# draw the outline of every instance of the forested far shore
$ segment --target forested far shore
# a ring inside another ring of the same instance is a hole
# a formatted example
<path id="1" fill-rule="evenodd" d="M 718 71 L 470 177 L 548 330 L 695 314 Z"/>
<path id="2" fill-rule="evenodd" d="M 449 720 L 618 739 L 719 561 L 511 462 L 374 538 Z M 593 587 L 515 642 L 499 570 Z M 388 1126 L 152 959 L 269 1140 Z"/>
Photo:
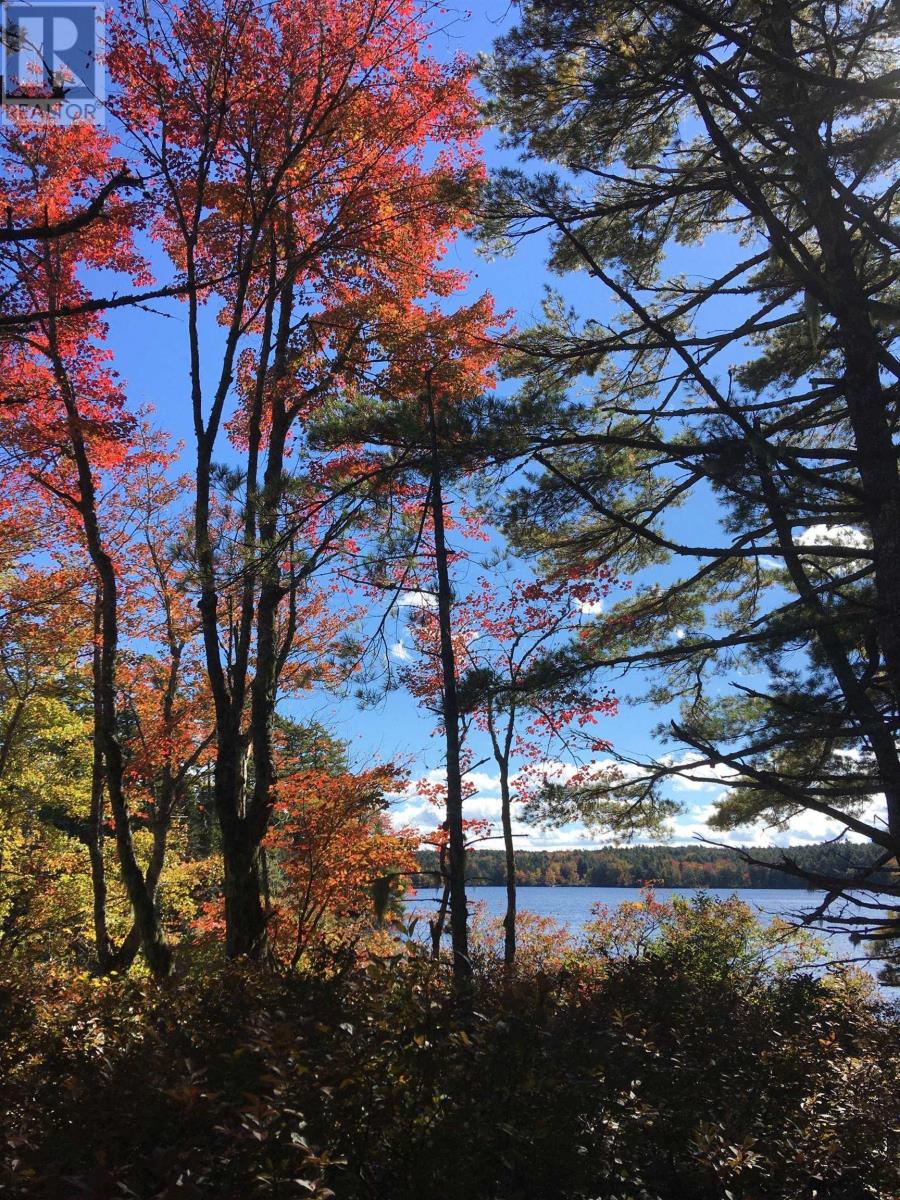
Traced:
<path id="1" fill-rule="evenodd" d="M 748 862 L 741 852 L 712 847 L 656 845 L 581 850 L 515 851 L 517 882 L 520 886 L 638 887 L 650 882 L 665 887 L 806 888 L 798 877 L 773 865 L 786 857 L 810 875 L 832 876 L 835 872 L 863 872 L 877 860 L 879 850 L 870 844 L 842 844 L 826 843 L 794 846 L 785 849 L 749 848 L 744 852 L 757 862 Z M 505 884 L 504 853 L 499 850 L 471 850 L 467 856 L 467 882 L 476 886 L 501 886 Z M 438 857 L 434 851 L 419 851 L 417 858 L 423 873 L 412 878 L 415 888 L 433 887 L 438 875 Z M 876 884 L 886 881 L 885 871 L 874 871 L 871 880 Z"/>

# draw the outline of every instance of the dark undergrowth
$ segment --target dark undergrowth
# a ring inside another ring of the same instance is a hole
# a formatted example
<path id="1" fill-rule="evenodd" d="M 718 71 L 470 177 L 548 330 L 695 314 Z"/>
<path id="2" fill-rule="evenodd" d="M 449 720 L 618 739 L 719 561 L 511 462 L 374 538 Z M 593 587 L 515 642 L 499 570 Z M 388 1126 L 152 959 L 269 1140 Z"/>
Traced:
<path id="1" fill-rule="evenodd" d="M 365 963 L 347 954 L 324 955 L 288 979 L 233 965 L 210 974 L 188 973 L 164 988 L 136 979 L 93 980 L 44 972 L 29 979 L 9 971 L 0 986 L 2 1163 L 0 1196 L 240 1200 L 252 1197 L 336 1196 L 342 1200 L 608 1200 L 894 1199 L 900 1195 L 898 1116 L 900 1065 L 897 1019 L 868 1000 L 858 982 L 763 970 L 749 957 L 696 954 L 696 933 L 653 950 L 610 958 L 594 952 L 524 967 L 511 979 L 488 954 L 478 961 L 470 1013 L 454 1004 L 447 969 L 408 951 Z"/>

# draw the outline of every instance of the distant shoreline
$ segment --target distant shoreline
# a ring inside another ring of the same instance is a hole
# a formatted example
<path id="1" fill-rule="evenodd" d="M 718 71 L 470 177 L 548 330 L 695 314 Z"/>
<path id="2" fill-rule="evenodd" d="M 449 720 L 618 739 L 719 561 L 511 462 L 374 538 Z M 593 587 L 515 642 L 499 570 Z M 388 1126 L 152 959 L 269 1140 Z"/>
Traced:
<path id="1" fill-rule="evenodd" d="M 763 891 L 783 891 L 790 890 L 808 894 L 821 890 L 795 884 L 670 884 L 665 881 L 653 880 L 652 886 L 659 889 L 682 891 L 695 891 L 705 888 L 720 890 Z M 602 884 L 585 883 L 580 881 L 563 883 L 517 883 L 518 890 L 538 889 L 542 890 L 563 888 L 568 889 L 582 889 L 634 891 L 649 885 L 640 883 Z M 469 879 L 466 886 L 473 888 L 482 887 L 504 888 L 506 884 Z M 414 885 L 417 891 L 437 890 L 437 885 L 433 882 L 422 882 Z"/>
<path id="2" fill-rule="evenodd" d="M 790 885 L 772 884 L 734 884 L 670 884 L 663 880 L 653 880 L 652 886 L 659 889 L 682 891 L 696 891 L 702 888 L 710 888 L 718 890 L 736 890 L 779 891 L 792 890 L 802 893 L 814 893 L 820 890 L 795 884 Z M 520 890 L 556 888 L 569 888 L 578 889 L 593 888 L 597 890 L 626 890 L 633 891 L 649 884 L 613 884 L 601 885 L 579 882 L 562 884 L 558 883 L 540 883 L 516 884 Z M 475 880 L 470 880 L 466 883 L 471 887 L 503 887 L 505 884 L 485 883 Z"/>
<path id="3" fill-rule="evenodd" d="M 660 887 L 693 890 L 697 887 L 811 891 L 804 880 L 791 872 L 790 867 L 827 878 L 857 877 L 873 865 L 880 851 L 869 843 L 822 843 L 774 849 L 747 847 L 745 852 L 754 861 L 747 861 L 740 852 L 726 847 L 661 845 L 542 851 L 518 849 L 515 854 L 517 882 L 520 887 L 566 887 L 637 888 L 653 881 Z M 472 849 L 467 856 L 467 873 L 471 886 L 505 886 L 505 856 L 501 850 Z M 437 853 L 425 850 L 416 855 L 422 872 L 411 880 L 417 888 L 432 886 L 439 877 Z M 876 870 L 870 877 L 873 885 L 883 881 Z"/>

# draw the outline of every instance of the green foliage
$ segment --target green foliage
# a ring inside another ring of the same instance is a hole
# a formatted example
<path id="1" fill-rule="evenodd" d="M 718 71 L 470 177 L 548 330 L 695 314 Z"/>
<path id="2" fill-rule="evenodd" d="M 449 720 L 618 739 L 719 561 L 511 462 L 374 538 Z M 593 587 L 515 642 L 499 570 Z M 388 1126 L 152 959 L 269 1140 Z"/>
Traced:
<path id="1" fill-rule="evenodd" d="M 347 744 L 338 739 L 318 721 L 299 722 L 276 713 L 274 724 L 276 736 L 282 744 L 285 757 L 292 763 L 292 769 L 321 771 L 336 776 L 349 770 L 349 764 Z"/>
<path id="2" fill-rule="evenodd" d="M 800 934 L 784 921 L 774 921 L 764 927 L 750 906 L 733 896 L 722 900 L 704 893 L 692 898 L 677 896 L 668 901 L 659 901 L 650 887 L 639 902 L 627 902 L 616 908 L 598 905 L 585 930 L 585 946 L 595 961 L 637 959 L 645 956 L 670 963 L 684 977 L 703 982 L 704 986 L 743 987 L 747 992 L 768 976 L 785 974 L 824 955 L 824 948 L 809 934 Z M 872 987 L 867 977 L 859 976 L 861 987 Z"/>
<path id="3" fill-rule="evenodd" d="M 3 756 L 0 771 L 0 959 L 21 953 L 27 946 L 29 954 L 52 956 L 86 949 L 89 942 L 90 885 L 84 840 L 90 793 L 91 753 L 89 731 L 83 718 L 60 696 L 11 690 L 11 694 L 0 707 L 0 744 Z"/>
<path id="4" fill-rule="evenodd" d="M 897 5 L 749 3 L 714 0 L 560 0 L 521 4 L 518 22 L 484 63 L 490 116 L 527 165 L 494 173 L 483 208 L 485 237 L 507 247 L 533 232 L 549 239 L 548 269 L 582 277 L 577 311 L 548 291 L 542 318 L 518 334 L 505 368 L 519 379 L 522 434 L 539 469 L 507 498 L 505 527 L 517 546 L 559 577 L 588 578 L 607 565 L 636 586 L 563 655 L 552 656 L 535 679 L 648 669 L 646 698 L 669 709 L 657 735 L 679 749 L 609 782 L 603 815 L 651 810 L 668 780 L 698 772 L 725 785 L 716 804 L 720 829 L 766 821 L 781 825 L 807 810 L 873 840 L 895 862 L 900 851 L 900 764 L 895 733 L 900 677 L 900 477 L 897 470 L 897 235 Z M 549 816 L 572 817 L 585 798 L 596 812 L 599 798 L 559 791 L 546 797 Z M 835 891 L 864 890 L 869 880 L 840 873 L 815 883 Z M 872 815 L 875 796 L 884 797 L 887 821 Z"/>

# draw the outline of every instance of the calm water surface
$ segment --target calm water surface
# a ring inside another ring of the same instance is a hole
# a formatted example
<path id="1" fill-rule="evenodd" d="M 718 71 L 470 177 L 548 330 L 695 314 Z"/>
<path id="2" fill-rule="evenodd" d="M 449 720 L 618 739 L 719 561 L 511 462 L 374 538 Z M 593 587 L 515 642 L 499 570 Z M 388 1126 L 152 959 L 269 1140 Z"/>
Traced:
<path id="1" fill-rule="evenodd" d="M 551 917 L 577 935 L 590 919 L 593 906 L 599 903 L 613 908 L 627 901 L 639 901 L 643 895 L 639 889 L 623 888 L 522 886 L 518 888 L 518 909 L 544 917 Z M 793 889 L 746 889 L 704 888 L 709 895 L 720 898 L 736 896 L 756 911 L 761 922 L 767 925 L 775 916 L 791 920 L 820 903 L 826 893 Z M 813 931 L 828 946 L 828 958 L 835 960 L 859 960 L 865 953 L 864 946 L 854 946 L 847 935 L 822 931 L 814 926 Z M 468 889 L 470 903 L 482 903 L 488 916 L 503 917 L 506 905 L 505 888 L 497 886 L 473 886 Z M 430 914 L 436 910 L 439 892 L 432 889 L 421 889 L 406 903 L 410 910 Z M 674 896 L 697 894 L 697 889 L 657 888 L 655 894 L 659 900 L 667 900 Z M 875 975 L 881 964 L 880 960 L 873 959 L 857 963 Z M 900 999 L 900 988 L 882 989 L 885 997 Z"/>

